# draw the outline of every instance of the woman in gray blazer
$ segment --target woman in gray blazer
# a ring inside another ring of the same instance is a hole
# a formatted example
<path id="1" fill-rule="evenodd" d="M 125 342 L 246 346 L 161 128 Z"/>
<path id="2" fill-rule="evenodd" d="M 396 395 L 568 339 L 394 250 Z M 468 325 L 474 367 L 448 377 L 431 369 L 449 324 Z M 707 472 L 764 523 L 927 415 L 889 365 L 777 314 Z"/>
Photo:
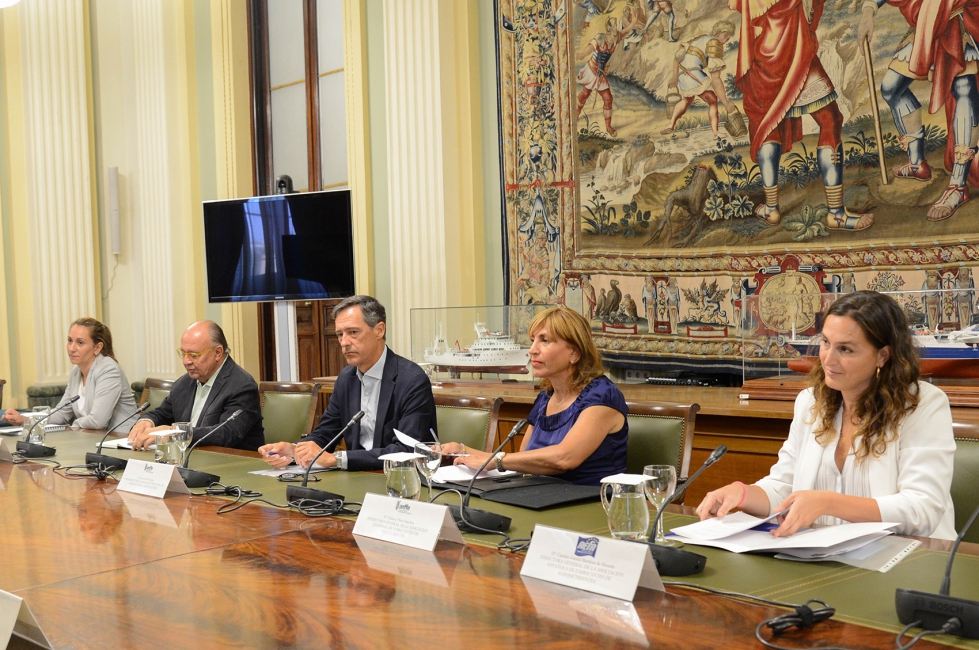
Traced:
<path id="1" fill-rule="evenodd" d="M 68 386 L 59 406 L 78 394 L 80 399 L 67 408 L 53 414 L 48 422 L 52 424 L 70 424 L 75 428 L 103 430 L 111 423 L 120 422 L 114 431 L 127 434 L 134 420 L 119 422 L 137 409 L 128 380 L 113 355 L 111 332 L 104 324 L 92 318 L 80 318 L 70 325 L 66 350 L 74 367 L 70 372 Z M 15 424 L 23 424 L 23 418 L 15 409 L 9 409 L 2 418 Z"/>

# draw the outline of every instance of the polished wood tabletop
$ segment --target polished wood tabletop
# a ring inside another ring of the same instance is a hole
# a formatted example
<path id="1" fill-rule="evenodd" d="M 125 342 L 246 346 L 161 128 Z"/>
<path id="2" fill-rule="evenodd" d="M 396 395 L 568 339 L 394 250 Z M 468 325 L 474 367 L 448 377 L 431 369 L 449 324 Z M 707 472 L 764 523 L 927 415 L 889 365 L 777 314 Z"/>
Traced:
<path id="1" fill-rule="evenodd" d="M 214 497 L 169 494 L 162 500 L 119 492 L 112 481 L 69 477 L 45 463 L 29 462 L 19 465 L 0 463 L 0 548 L 4 562 L 0 588 L 24 598 L 55 648 L 102 648 L 112 646 L 142 648 L 299 648 L 322 647 L 377 648 L 453 648 L 487 644 L 498 647 L 532 646 L 552 648 L 757 648 L 754 626 L 786 610 L 712 595 L 684 587 L 669 586 L 665 594 L 639 588 L 632 604 L 520 577 L 523 556 L 476 543 L 461 545 L 442 543 L 431 554 L 353 536 L 351 519 L 311 519 L 292 511 L 251 504 L 228 515 L 215 512 L 226 500 Z M 894 648 L 894 631 L 833 620 L 784 637 L 785 644 L 800 647 Z M 707 581 L 720 575 L 722 558 L 733 558 L 728 579 L 750 589 L 776 561 L 762 557 L 735 556 L 710 549 L 711 570 L 700 577 Z M 822 577 L 795 581 L 797 590 L 827 578 L 829 568 L 813 574 L 807 565 L 790 565 L 797 575 Z M 939 566 L 948 544 L 935 541 L 918 562 Z M 765 588 L 777 599 L 796 600 L 787 583 L 770 580 Z M 72 463 L 69 436 L 63 433 L 57 459 L 63 466 Z M 568 510 L 567 529 L 581 523 L 581 510 Z M 326 477 L 356 486 L 357 473 Z M 221 467 L 220 454 L 205 454 L 198 461 Z M 840 581 L 860 579 L 852 570 L 838 572 Z M 228 457 L 226 468 L 249 459 L 241 454 Z M 369 474 L 362 479 L 375 484 L 384 477 Z M 944 647 L 923 640 L 915 648 Z"/>

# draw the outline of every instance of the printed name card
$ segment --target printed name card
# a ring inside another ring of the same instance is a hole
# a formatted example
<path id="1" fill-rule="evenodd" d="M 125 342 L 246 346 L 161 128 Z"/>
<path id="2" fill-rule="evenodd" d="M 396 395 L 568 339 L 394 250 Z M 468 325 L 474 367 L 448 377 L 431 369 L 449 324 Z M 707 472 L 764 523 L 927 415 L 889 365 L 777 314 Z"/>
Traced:
<path id="1" fill-rule="evenodd" d="M 439 540 L 461 544 L 465 542 L 446 506 L 419 501 L 395 498 L 369 493 L 365 497 L 353 530 L 353 534 L 411 547 L 432 552 Z"/>
<path id="2" fill-rule="evenodd" d="M 650 550 L 646 544 L 601 537 L 539 525 L 537 525 L 521 571 L 521 575 L 629 601 L 633 600 L 637 585 L 664 592 L 663 583 L 656 569 Z"/>
<path id="3" fill-rule="evenodd" d="M 0 647 L 7 647 L 14 633 L 40 647 L 49 649 L 52 647 L 38 625 L 27 604 L 23 599 L 5 591 L 0 590 Z"/>
<path id="4" fill-rule="evenodd" d="M 176 466 L 138 460 L 130 459 L 118 486 L 117 490 L 161 498 L 168 491 L 186 494 L 191 494 L 179 473 Z"/>
<path id="5" fill-rule="evenodd" d="M 14 462 L 14 459 L 11 453 L 7 447 L 4 440 L 0 439 L 0 462 Z"/>

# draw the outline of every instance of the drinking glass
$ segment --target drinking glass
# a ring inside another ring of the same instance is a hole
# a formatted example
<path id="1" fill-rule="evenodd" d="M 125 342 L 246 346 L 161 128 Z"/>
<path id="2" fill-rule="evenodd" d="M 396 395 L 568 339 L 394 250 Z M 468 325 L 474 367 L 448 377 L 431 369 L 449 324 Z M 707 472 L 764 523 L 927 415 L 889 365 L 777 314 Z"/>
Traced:
<path id="1" fill-rule="evenodd" d="M 420 495 L 420 483 L 414 459 L 402 461 L 385 460 L 384 465 L 387 476 L 386 483 L 387 496 L 405 499 L 418 500 Z"/>
<path id="2" fill-rule="evenodd" d="M 666 500 L 672 495 L 676 488 L 676 471 L 673 465 L 649 465 L 644 467 L 643 474 L 651 478 L 645 482 L 645 488 L 646 497 L 653 506 L 658 515 Z M 661 545 L 674 547 L 683 545 L 676 540 L 667 539 L 664 535 L 662 518 L 659 518 L 654 537 L 654 543 Z"/>
<path id="3" fill-rule="evenodd" d="M 191 443 L 193 436 L 193 426 L 188 422 L 177 422 L 172 425 L 171 441 L 176 451 L 176 465 L 184 465 L 186 450 Z"/>
<path id="4" fill-rule="evenodd" d="M 46 406 L 37 406 L 32 408 L 32 413 L 25 422 L 25 427 L 24 431 L 28 434 L 27 439 L 28 443 L 44 445 L 46 434 L 45 426 L 47 423 L 47 417 L 50 413 L 50 407 Z"/>
<path id="5" fill-rule="evenodd" d="M 176 446 L 172 441 L 173 430 L 168 430 L 155 433 L 155 447 L 154 462 L 165 464 L 176 464 Z"/>
<path id="6" fill-rule="evenodd" d="M 645 541 L 648 535 L 649 523 L 649 512 L 644 495 L 644 488 L 642 484 L 614 483 L 602 483 L 600 494 L 604 509 L 606 510 L 609 528 L 613 538 L 640 541 Z M 607 497 L 607 487 L 611 487 L 612 494 L 611 499 Z"/>
<path id="7" fill-rule="evenodd" d="M 415 444 L 413 448 L 414 452 L 423 458 L 415 458 L 415 464 L 418 471 L 425 477 L 428 490 L 428 501 L 431 502 L 432 498 L 432 479 L 433 475 L 440 465 L 442 455 L 441 446 L 437 438 L 434 443 L 425 442 Z"/>

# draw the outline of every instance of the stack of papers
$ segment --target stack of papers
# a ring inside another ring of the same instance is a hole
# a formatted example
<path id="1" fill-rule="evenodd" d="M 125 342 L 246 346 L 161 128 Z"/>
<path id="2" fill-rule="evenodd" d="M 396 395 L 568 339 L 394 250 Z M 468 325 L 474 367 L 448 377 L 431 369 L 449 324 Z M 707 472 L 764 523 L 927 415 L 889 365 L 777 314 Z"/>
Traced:
<path id="1" fill-rule="evenodd" d="M 899 524 L 886 522 L 853 523 L 817 528 L 803 528 L 790 537 L 774 537 L 771 533 L 778 525 L 770 521 L 782 513 L 778 513 L 766 518 L 757 518 L 739 511 L 720 519 L 714 518 L 672 529 L 671 536 L 685 543 L 721 548 L 735 553 L 752 552 L 777 552 L 803 559 L 825 558 L 854 550 L 892 533 Z"/>
<path id="2" fill-rule="evenodd" d="M 0 426 L 0 435 L 21 435 L 23 432 L 23 427 L 19 426 Z M 44 425 L 44 429 L 46 433 L 57 432 L 62 431 L 66 429 L 65 425 L 55 424 Z"/>

